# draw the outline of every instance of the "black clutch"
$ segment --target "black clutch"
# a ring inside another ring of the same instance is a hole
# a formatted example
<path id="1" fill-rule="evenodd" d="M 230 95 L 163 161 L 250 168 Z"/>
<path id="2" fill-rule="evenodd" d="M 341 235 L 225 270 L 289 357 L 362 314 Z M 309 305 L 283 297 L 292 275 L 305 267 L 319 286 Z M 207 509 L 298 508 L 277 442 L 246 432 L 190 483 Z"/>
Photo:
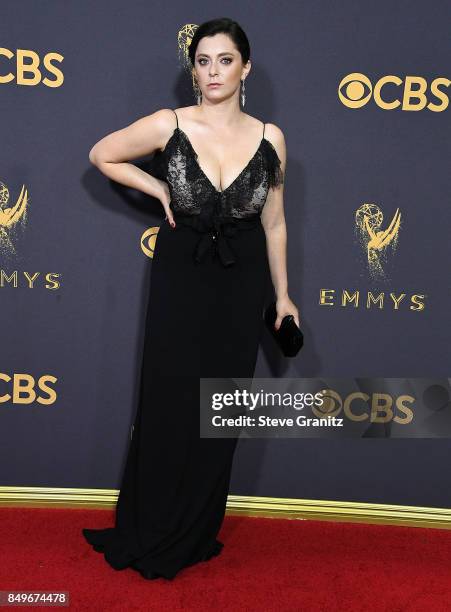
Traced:
<path id="1" fill-rule="evenodd" d="M 280 326 L 277 331 L 274 326 L 277 317 L 276 304 L 274 300 L 264 311 L 264 320 L 267 327 L 279 346 L 285 357 L 295 357 L 303 345 L 303 335 L 296 323 L 293 315 L 287 315 L 283 318 Z"/>

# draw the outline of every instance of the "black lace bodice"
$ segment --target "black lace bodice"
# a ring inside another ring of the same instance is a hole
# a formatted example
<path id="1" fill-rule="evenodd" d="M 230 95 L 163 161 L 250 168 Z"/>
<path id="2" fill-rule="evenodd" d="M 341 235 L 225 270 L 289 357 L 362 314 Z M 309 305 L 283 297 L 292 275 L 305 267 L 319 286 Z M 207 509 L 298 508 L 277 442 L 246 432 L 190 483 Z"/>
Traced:
<path id="1" fill-rule="evenodd" d="M 187 135 L 177 124 L 164 149 L 154 154 L 158 167 L 158 175 L 168 183 L 171 199 L 170 208 L 176 213 L 187 215 L 200 215 L 205 207 L 210 208 L 209 203 L 215 200 L 216 217 L 242 219 L 260 214 L 266 201 L 269 189 L 283 183 L 284 178 L 277 153 L 271 142 L 263 136 L 256 152 L 240 173 L 230 185 L 221 191 L 217 190 L 203 171 L 199 164 L 197 155 Z"/>

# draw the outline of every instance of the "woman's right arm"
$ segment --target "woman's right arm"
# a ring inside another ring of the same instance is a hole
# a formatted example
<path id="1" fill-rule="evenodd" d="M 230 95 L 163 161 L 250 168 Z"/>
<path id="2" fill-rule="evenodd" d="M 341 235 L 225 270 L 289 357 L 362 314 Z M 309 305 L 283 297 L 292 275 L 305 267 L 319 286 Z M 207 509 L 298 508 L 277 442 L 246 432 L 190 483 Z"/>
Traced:
<path id="1" fill-rule="evenodd" d="M 137 189 L 161 201 L 169 221 L 173 225 L 172 213 L 169 207 L 170 201 L 170 196 L 167 183 L 156 178 L 128 161 L 139 158 L 152 153 L 158 149 L 163 149 L 174 129 L 174 112 L 169 109 L 161 109 L 150 115 L 139 119 L 128 126 L 106 135 L 93 146 L 89 153 L 89 159 L 103 174 L 111 179 L 128 187 Z"/>

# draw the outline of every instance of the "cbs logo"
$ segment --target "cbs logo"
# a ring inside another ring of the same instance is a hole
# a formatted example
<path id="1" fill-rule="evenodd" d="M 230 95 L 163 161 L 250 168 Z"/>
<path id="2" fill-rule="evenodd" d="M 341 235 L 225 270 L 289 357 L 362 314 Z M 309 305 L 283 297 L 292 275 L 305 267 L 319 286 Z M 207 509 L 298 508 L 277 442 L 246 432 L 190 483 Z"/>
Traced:
<path id="1" fill-rule="evenodd" d="M 64 81 L 64 76 L 61 70 L 51 62 L 62 62 L 64 58 L 61 54 L 54 52 L 50 52 L 44 55 L 42 60 L 36 51 L 21 49 L 17 49 L 15 53 L 8 49 L 0 47 L 0 60 L 2 67 L 5 63 L 2 59 L 6 57 L 11 65 L 15 64 L 14 70 L 6 73 L 0 73 L 0 84 L 4 84 L 9 83 L 15 80 L 18 85 L 27 85 L 32 86 L 37 85 L 42 82 L 46 86 L 55 88 L 61 86 Z M 50 79 L 43 75 L 43 70 L 55 76 L 55 79 Z"/>
<path id="2" fill-rule="evenodd" d="M 47 383 L 55 383 L 58 378 L 48 375 L 43 375 L 36 380 L 33 376 L 23 373 L 18 373 L 11 376 L 0 372 L 0 404 L 10 402 L 14 404 L 30 404 L 34 402 L 45 405 L 53 404 L 57 400 L 57 395 L 54 389 L 50 387 Z M 1 393 L 7 382 L 6 388 L 11 391 L 8 393 Z"/>
<path id="3" fill-rule="evenodd" d="M 430 85 L 430 89 L 428 93 L 428 82 L 421 76 L 406 76 L 404 80 L 394 75 L 388 75 L 381 78 L 373 86 L 368 77 L 361 73 L 350 73 L 342 79 L 338 88 L 338 95 L 340 100 L 346 107 L 354 109 L 364 107 L 372 97 L 377 106 L 385 110 L 392 110 L 399 107 L 405 111 L 419 111 L 426 108 L 434 112 L 443 112 L 449 106 L 449 97 L 440 87 L 448 87 L 451 81 L 443 76 L 433 80 Z M 428 100 L 430 94 L 441 101 L 439 105 Z M 393 95 L 393 85 L 396 86 L 395 92 L 400 92 Z M 388 86 L 384 92 L 384 86 Z"/>
<path id="4" fill-rule="evenodd" d="M 363 421 L 368 421 L 372 423 L 386 423 L 391 421 L 401 424 L 405 424 L 410 423 L 413 419 L 414 415 L 413 411 L 409 406 L 415 402 L 415 397 L 407 395 L 401 395 L 395 398 L 387 393 L 372 393 L 371 396 L 362 392 L 353 392 L 343 398 L 333 389 L 323 389 L 321 393 L 323 400 L 321 407 L 312 406 L 312 412 L 318 417 L 335 417 L 342 413 L 350 421 L 358 422 Z"/>

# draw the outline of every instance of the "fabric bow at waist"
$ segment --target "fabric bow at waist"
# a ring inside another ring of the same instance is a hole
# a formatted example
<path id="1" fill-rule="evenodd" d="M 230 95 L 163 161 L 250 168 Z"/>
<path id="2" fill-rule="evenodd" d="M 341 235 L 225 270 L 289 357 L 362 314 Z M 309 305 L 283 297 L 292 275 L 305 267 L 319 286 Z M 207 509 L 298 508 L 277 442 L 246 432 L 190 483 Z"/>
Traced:
<path id="1" fill-rule="evenodd" d="M 221 217 L 214 217 L 210 219 L 203 218 L 199 215 L 189 215 L 178 213 L 174 213 L 175 223 L 189 226 L 201 234 L 199 239 L 196 244 L 193 255 L 195 261 L 199 263 L 203 261 L 208 251 L 212 250 L 213 256 L 217 255 L 224 266 L 228 267 L 236 263 L 237 259 L 227 239 L 235 236 L 237 231 L 247 229 L 251 229 L 261 224 L 261 219 L 259 213 L 245 218 Z"/>

